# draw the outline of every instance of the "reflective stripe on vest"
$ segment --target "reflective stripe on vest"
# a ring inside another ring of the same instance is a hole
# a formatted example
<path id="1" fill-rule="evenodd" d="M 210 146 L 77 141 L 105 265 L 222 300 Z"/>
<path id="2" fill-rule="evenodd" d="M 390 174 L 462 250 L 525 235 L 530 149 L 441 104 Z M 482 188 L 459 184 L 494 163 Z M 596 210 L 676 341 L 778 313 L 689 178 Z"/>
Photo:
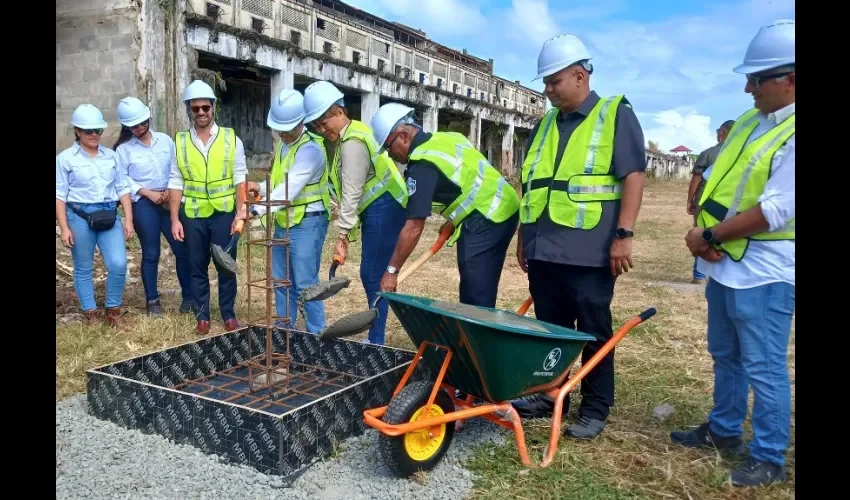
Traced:
<path id="1" fill-rule="evenodd" d="M 233 171 L 235 162 L 236 134 L 232 128 L 220 127 L 218 133 L 210 146 L 206 160 L 192 140 L 189 131 L 178 132 L 175 139 L 178 167 L 184 179 L 183 193 L 186 198 L 184 213 L 189 218 L 205 218 L 211 216 L 215 211 L 230 212 L 235 208 L 235 190 Z"/>
<path id="2" fill-rule="evenodd" d="M 379 146 L 375 140 L 371 129 L 361 121 L 351 120 L 344 135 L 341 139 L 331 169 L 330 176 L 333 187 L 340 200 L 342 195 L 341 180 L 341 147 L 344 142 L 352 139 L 361 141 L 366 145 L 375 174 L 366 181 L 363 187 L 363 192 L 357 210 L 358 215 L 380 196 L 387 192 L 402 206 L 406 208 L 408 195 L 404 180 L 395 164 L 386 152 L 379 155 L 377 153 Z M 353 242 L 359 235 L 359 220 L 350 231 L 348 239 Z"/>
<path id="3" fill-rule="evenodd" d="M 276 223 L 282 227 L 293 227 L 301 222 L 306 212 L 306 206 L 317 201 L 322 201 L 324 207 L 328 212 L 328 220 L 331 216 L 330 185 L 328 180 L 327 155 L 323 141 L 320 137 L 306 130 L 292 146 L 282 158 L 283 142 L 279 140 L 271 175 L 271 189 L 273 190 L 283 182 L 295 161 L 296 154 L 301 147 L 311 141 L 315 141 L 321 149 L 324 159 L 322 176 L 317 182 L 305 185 L 297 197 L 291 200 L 289 208 L 279 210 L 274 214 Z M 262 218 L 262 223 L 266 224 L 266 214 Z"/>
<path id="4" fill-rule="evenodd" d="M 559 133 L 556 121 L 559 110 L 555 107 L 545 115 L 534 138 L 522 168 L 522 181 L 526 188 L 521 203 L 521 222 L 526 224 L 535 223 L 546 208 L 551 220 L 559 225 L 587 230 L 593 229 L 599 222 L 602 212 L 602 202 L 619 200 L 622 196 L 622 182 L 610 174 L 613 154 L 616 114 L 623 95 L 599 100 L 588 115 L 571 135 L 559 165 L 555 168 L 559 139 Z"/>
<path id="5" fill-rule="evenodd" d="M 519 210 L 519 197 L 516 191 L 472 144 L 466 137 L 456 133 L 434 132 L 429 139 L 414 149 L 410 155 L 410 161 L 424 160 L 432 163 L 453 183 L 461 189 L 461 194 L 447 206 L 432 201 L 432 207 L 436 209 L 454 225 L 455 232 L 449 242 L 450 246 L 459 236 L 462 222 L 473 210 L 477 210 L 489 220 L 499 223 L 508 219 Z"/>
<path id="6" fill-rule="evenodd" d="M 699 202 L 697 226 L 708 229 L 757 205 L 771 172 L 773 158 L 779 150 L 795 133 L 796 114 L 792 115 L 763 135 L 747 144 L 747 140 L 758 126 L 758 109 L 753 109 L 744 114 L 736 121 L 714 163 Z M 738 262 L 745 256 L 750 240 L 774 241 L 781 240 L 795 240 L 795 218 L 778 231 L 766 231 L 744 238 L 721 242 L 718 246 L 733 260 Z"/>

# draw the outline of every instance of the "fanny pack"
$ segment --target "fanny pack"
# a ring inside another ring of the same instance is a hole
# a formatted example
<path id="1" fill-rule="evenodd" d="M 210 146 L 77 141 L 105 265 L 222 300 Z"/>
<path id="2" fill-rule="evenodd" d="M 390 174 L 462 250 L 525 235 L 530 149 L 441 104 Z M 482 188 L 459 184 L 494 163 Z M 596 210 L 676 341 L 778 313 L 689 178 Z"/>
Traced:
<path id="1" fill-rule="evenodd" d="M 69 207 L 80 217 L 87 221 L 88 226 L 94 231 L 99 232 L 109 230 L 114 226 L 117 219 L 117 204 L 115 208 L 103 210 L 103 209 L 94 211 L 90 213 L 85 212 L 73 205 Z"/>

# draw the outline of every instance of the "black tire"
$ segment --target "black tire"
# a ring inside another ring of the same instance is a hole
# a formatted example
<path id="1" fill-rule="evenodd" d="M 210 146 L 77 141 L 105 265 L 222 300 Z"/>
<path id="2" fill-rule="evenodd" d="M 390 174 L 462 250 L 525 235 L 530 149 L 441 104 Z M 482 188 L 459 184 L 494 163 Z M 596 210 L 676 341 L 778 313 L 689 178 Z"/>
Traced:
<path id="1" fill-rule="evenodd" d="M 445 436 L 437 451 L 426 460 L 416 460 L 408 454 L 405 448 L 405 435 L 393 437 L 380 434 L 380 452 L 384 461 L 392 472 L 398 477 L 409 477 L 418 471 L 430 471 L 440 462 L 447 451 L 453 438 L 455 427 L 454 422 L 445 423 Z M 409 422 L 415 412 L 426 404 L 435 383 L 428 381 L 418 381 L 406 385 L 390 402 L 386 413 L 383 419 L 387 424 L 399 424 Z M 440 389 L 434 401 L 446 414 L 454 411 L 454 404 L 445 389 Z"/>

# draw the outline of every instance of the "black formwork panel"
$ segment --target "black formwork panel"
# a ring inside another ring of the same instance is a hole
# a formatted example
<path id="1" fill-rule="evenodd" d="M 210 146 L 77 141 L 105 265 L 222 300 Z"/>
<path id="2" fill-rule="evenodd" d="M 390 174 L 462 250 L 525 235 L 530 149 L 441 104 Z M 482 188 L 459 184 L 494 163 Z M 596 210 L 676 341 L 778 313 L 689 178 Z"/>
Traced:
<path id="1" fill-rule="evenodd" d="M 275 385 L 276 398 L 270 398 L 266 389 L 241 397 L 248 390 L 246 362 L 250 353 L 255 361 L 265 350 L 265 329 L 248 327 L 92 369 L 87 371 L 87 396 L 91 414 L 127 428 L 160 435 L 178 443 L 193 445 L 206 453 L 214 453 L 235 463 L 249 465 L 266 474 L 288 477 L 299 473 L 312 462 L 330 455 L 337 444 L 349 437 L 361 434 L 368 428 L 363 421 L 363 410 L 388 404 L 394 390 L 415 355 L 410 351 L 340 339 L 322 340 L 312 334 L 291 330 L 289 334 L 292 376 L 289 386 L 304 394 L 282 391 L 283 385 Z M 273 334 L 273 348 L 277 354 L 285 351 L 285 331 L 277 329 Z M 434 379 L 421 362 L 410 380 Z M 263 372 L 253 367 L 254 377 Z"/>

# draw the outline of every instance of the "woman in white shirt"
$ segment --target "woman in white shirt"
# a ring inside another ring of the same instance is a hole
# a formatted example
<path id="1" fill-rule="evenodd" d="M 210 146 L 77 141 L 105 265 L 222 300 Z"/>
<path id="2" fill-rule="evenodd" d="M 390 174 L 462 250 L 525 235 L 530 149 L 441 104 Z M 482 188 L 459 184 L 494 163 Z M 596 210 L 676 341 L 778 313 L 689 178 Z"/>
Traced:
<path id="1" fill-rule="evenodd" d="M 100 321 L 92 282 L 95 245 L 100 249 L 107 272 L 105 308 L 105 320 L 112 326 L 120 326 L 121 305 L 126 278 L 127 265 L 125 241 L 133 236 L 134 232 L 129 183 L 118 165 L 114 151 L 101 145 L 100 141 L 107 124 L 100 110 L 91 104 L 82 104 L 74 110 L 71 121 L 76 138 L 74 144 L 56 156 L 56 215 L 62 244 L 71 249 L 74 266 L 74 284 L 86 322 L 92 325 Z M 119 201 L 124 210 L 125 218 L 122 229 L 117 209 Z"/>
<path id="2" fill-rule="evenodd" d="M 150 108 L 135 97 L 126 97 L 119 102 L 117 110 L 118 119 L 122 126 L 119 137 L 114 146 L 122 172 L 126 175 L 133 203 L 133 219 L 142 249 L 141 273 L 146 299 L 146 310 L 149 316 L 158 316 L 162 314 L 157 282 L 161 245 L 160 234 L 164 235 L 175 256 L 177 277 L 181 287 L 182 297 L 180 312 L 187 313 L 193 311 L 189 262 L 184 243 L 175 240 L 172 235 L 167 186 L 171 160 L 175 148 L 174 141 L 164 133 L 152 131 L 150 125 Z"/>

